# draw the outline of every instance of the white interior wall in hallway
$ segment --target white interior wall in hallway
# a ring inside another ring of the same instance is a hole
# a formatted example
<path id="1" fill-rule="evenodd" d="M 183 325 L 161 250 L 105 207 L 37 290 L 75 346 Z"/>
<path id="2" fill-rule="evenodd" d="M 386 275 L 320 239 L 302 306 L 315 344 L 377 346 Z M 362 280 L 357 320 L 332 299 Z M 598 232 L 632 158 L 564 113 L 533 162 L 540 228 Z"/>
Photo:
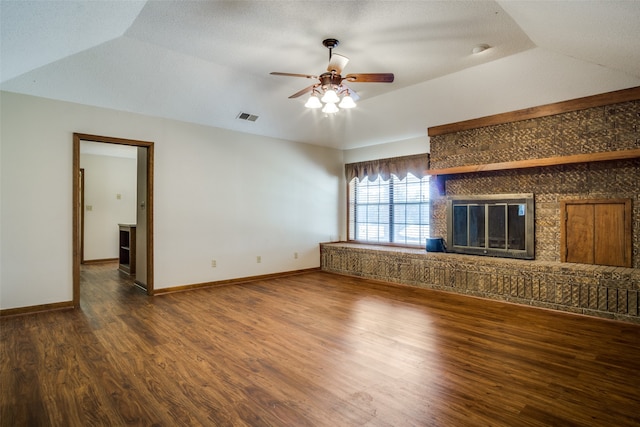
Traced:
<path id="1" fill-rule="evenodd" d="M 135 157 L 136 147 L 128 147 L 133 151 L 133 157 L 126 158 L 107 155 L 81 154 L 80 165 L 84 170 L 84 187 L 85 191 L 84 216 L 84 261 L 111 259 L 117 258 L 119 254 L 119 235 L 118 224 L 122 223 L 129 224 L 136 224 L 136 178 L 137 162 Z M 101 144 L 107 146 L 111 144 Z"/>

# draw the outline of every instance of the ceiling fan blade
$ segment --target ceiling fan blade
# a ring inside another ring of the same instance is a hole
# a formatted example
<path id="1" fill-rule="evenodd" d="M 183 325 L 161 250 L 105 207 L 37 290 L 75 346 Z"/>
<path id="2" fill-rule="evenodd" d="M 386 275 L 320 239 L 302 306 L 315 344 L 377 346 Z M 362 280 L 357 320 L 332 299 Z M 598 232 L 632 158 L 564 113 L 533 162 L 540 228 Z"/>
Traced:
<path id="1" fill-rule="evenodd" d="M 369 82 L 390 83 L 394 81 L 394 73 L 357 73 L 355 74 L 349 74 L 343 78 L 350 82 L 354 82 L 358 83 L 365 82 Z"/>
<path id="2" fill-rule="evenodd" d="M 290 73 L 276 72 L 272 72 L 269 74 L 273 75 L 282 76 L 297 77 L 301 77 L 313 79 L 317 79 L 318 77 L 313 75 L 301 74 Z"/>
<path id="3" fill-rule="evenodd" d="M 289 97 L 290 99 L 299 97 L 307 93 L 312 91 L 315 87 L 319 85 L 320 84 L 314 84 L 301 90 L 290 96 Z"/>
<path id="4" fill-rule="evenodd" d="M 327 70 L 329 72 L 335 71 L 336 74 L 340 74 L 349 61 L 349 58 L 339 54 L 332 54 L 330 61 L 328 65 Z"/>

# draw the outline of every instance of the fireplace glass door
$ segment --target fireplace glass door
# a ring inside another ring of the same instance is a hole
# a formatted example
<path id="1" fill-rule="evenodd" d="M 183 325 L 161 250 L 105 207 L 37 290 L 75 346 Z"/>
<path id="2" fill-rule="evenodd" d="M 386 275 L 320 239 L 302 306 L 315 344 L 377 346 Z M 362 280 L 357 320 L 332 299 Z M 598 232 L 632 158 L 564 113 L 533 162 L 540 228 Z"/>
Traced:
<path id="1" fill-rule="evenodd" d="M 533 241 L 534 237 L 533 226 L 533 196 L 528 194 L 519 194 L 515 195 L 497 195 L 457 198 L 452 197 L 448 202 L 447 212 L 448 220 L 448 238 L 454 252 L 531 259 L 533 258 Z"/>

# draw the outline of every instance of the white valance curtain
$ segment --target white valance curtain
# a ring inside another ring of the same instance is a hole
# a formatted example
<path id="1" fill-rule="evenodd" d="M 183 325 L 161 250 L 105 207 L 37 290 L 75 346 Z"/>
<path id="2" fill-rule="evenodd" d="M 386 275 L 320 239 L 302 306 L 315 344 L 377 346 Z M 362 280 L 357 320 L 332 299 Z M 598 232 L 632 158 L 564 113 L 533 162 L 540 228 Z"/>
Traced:
<path id="1" fill-rule="evenodd" d="M 345 164 L 345 175 L 348 182 L 357 177 L 361 182 L 366 176 L 371 181 L 373 181 L 380 175 L 384 181 L 389 180 L 391 173 L 400 179 L 404 179 L 409 172 L 420 179 L 424 177 L 429 167 L 429 153 L 422 154 L 382 159 L 353 163 Z"/>

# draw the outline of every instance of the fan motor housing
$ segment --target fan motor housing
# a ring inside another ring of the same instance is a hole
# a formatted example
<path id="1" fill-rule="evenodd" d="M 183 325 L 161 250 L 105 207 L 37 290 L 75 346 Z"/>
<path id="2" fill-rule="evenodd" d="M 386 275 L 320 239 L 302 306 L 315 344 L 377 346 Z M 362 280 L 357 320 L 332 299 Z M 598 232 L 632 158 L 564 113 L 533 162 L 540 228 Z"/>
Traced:
<path id="1" fill-rule="evenodd" d="M 326 88 L 332 86 L 339 86 L 342 82 L 342 77 L 338 74 L 333 73 L 329 73 L 327 72 L 319 76 L 319 79 L 323 88 Z"/>

